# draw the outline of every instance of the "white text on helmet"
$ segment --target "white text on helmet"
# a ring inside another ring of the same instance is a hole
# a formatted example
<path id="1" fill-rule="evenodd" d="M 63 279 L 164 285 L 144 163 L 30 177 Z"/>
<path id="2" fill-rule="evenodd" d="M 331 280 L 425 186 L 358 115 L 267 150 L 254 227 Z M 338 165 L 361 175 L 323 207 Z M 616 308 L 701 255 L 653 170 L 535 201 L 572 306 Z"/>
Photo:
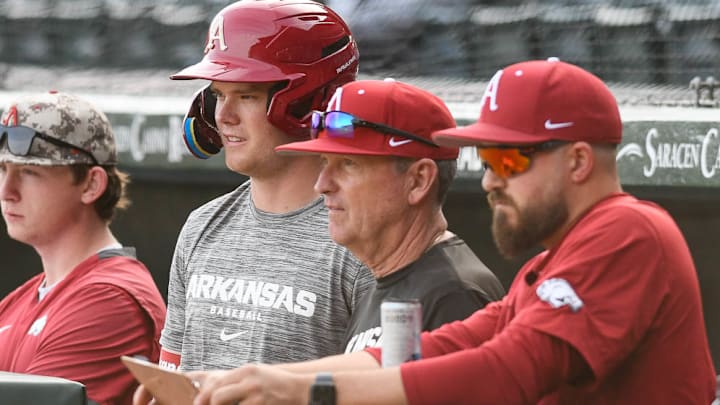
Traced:
<path id="1" fill-rule="evenodd" d="M 356 54 L 353 54 L 351 58 L 336 69 L 336 74 L 338 74 L 343 71 L 347 69 L 356 59 Z"/>

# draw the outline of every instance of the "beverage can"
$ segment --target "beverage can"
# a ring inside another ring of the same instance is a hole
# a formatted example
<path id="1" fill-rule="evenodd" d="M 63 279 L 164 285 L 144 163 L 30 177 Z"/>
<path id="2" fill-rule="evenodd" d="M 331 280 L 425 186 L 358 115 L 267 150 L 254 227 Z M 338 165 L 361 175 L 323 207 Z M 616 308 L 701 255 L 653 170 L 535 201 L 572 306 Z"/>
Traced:
<path id="1" fill-rule="evenodd" d="M 381 357 L 382 367 L 393 367 L 405 362 L 421 359 L 421 344 L 420 337 L 422 325 L 422 314 L 421 303 L 416 299 L 405 300 L 387 299 L 381 303 L 381 322 L 382 334 L 381 343 L 382 353 Z"/>

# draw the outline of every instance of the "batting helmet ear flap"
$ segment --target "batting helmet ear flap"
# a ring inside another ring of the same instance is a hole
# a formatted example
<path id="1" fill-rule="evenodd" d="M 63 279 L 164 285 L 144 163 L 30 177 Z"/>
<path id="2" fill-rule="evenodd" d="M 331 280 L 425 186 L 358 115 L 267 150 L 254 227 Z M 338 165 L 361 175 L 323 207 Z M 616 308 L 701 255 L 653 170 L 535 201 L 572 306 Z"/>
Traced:
<path id="1" fill-rule="evenodd" d="M 215 111 L 216 99 L 209 85 L 196 93 L 189 109 L 183 121 L 183 139 L 188 150 L 195 156 L 202 159 L 206 159 L 213 155 L 219 153 L 222 147 L 222 141 L 216 124 L 214 115 Z"/>

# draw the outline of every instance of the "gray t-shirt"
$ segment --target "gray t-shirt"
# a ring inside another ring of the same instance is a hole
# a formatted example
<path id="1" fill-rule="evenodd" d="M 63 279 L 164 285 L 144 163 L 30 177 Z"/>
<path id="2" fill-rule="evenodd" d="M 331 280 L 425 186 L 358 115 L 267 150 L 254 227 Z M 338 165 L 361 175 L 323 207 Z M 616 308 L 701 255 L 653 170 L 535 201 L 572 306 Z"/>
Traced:
<path id="1" fill-rule="evenodd" d="M 329 237 L 327 211 L 321 198 L 300 210 L 284 214 L 272 214 L 258 210 L 251 201 L 249 180 L 235 190 L 200 207 L 190 214 L 178 238 L 170 274 L 168 297 L 168 314 L 160 342 L 164 348 L 181 354 L 180 368 L 186 371 L 205 369 L 228 369 L 250 362 L 272 363 L 301 361 L 343 352 L 343 340 L 353 308 L 373 281 L 371 273 L 346 249 L 334 243 Z"/>

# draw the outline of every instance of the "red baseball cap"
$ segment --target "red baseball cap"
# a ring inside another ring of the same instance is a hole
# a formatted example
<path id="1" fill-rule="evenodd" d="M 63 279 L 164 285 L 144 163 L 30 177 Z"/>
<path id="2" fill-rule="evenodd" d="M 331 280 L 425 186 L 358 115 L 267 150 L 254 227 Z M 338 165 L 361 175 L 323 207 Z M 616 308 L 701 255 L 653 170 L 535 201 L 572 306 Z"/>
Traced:
<path id="1" fill-rule="evenodd" d="M 436 131 L 457 126 L 454 119 L 446 105 L 439 97 L 412 85 L 390 79 L 384 80 L 361 80 L 348 83 L 337 89 L 330 102 L 327 111 L 341 111 L 363 120 L 383 125 L 412 134 L 432 142 L 431 134 Z M 326 153 L 356 155 L 392 156 L 418 158 L 430 158 L 436 160 L 447 160 L 456 159 L 460 150 L 456 147 L 433 146 L 394 134 L 355 125 L 352 137 L 332 137 L 324 128 L 314 140 L 290 143 L 274 148 L 280 153 L 286 154 L 295 153 Z"/>
<path id="2" fill-rule="evenodd" d="M 622 125 L 616 100 L 605 84 L 596 76 L 574 65 L 551 58 L 544 61 L 528 61 L 511 65 L 497 72 L 490 81 L 482 98 L 480 115 L 477 122 L 468 126 L 433 132 L 433 140 L 442 145 L 455 146 L 490 144 L 533 144 L 551 140 L 580 141 L 599 143 L 620 144 L 622 135 Z"/>

